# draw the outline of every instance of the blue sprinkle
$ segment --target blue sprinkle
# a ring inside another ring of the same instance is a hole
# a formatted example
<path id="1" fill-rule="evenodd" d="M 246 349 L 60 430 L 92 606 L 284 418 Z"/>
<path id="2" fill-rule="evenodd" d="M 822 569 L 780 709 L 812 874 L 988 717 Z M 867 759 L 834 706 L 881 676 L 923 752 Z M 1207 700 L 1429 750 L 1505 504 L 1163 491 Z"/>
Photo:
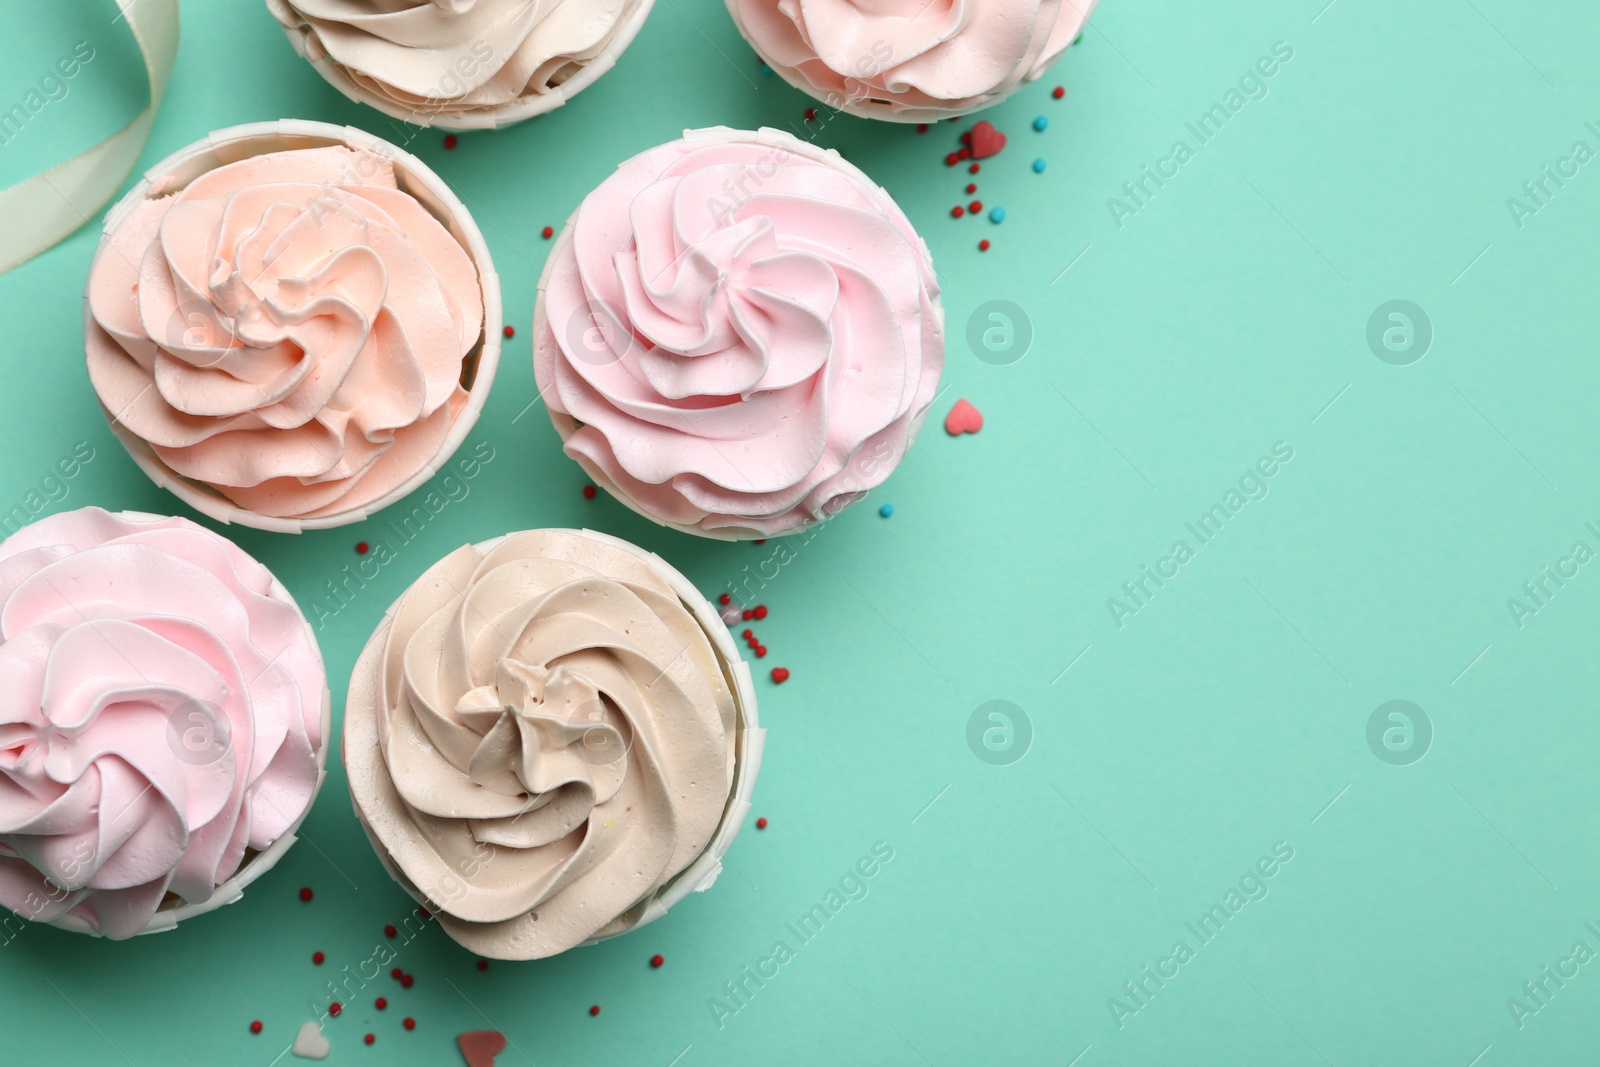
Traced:
<path id="1" fill-rule="evenodd" d="M 894 509 L 892 504 L 885 503 L 879 508 L 879 513 L 882 517 L 887 518 L 893 514 Z"/>
<path id="2" fill-rule="evenodd" d="M 1042 173 L 1046 168 L 1047 164 L 1045 159 L 1041 157 L 1034 160 L 1032 166 L 1033 170 L 1037 173 Z"/>
<path id="3" fill-rule="evenodd" d="M 991 222 L 998 224 L 1004 221 L 1006 213 L 1003 207 L 997 206 L 990 211 L 989 215 Z"/>
<path id="4" fill-rule="evenodd" d="M 1048 120 L 1045 116 L 1041 115 L 1034 119 L 1033 124 L 1033 128 L 1037 131 L 1044 131 L 1048 125 Z"/>
<path id="5" fill-rule="evenodd" d="M 764 75 L 772 75 L 775 71 L 764 61 L 759 64 L 760 73 Z"/>

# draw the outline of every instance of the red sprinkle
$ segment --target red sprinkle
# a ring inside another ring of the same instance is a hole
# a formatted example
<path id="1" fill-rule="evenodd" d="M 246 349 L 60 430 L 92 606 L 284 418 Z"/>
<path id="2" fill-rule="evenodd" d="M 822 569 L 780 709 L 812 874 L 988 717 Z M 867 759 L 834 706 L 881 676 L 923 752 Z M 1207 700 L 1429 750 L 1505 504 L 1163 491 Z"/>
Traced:
<path id="1" fill-rule="evenodd" d="M 400 968 L 396 967 L 391 970 L 390 974 L 392 979 L 398 980 L 402 977 L 404 972 Z"/>
<path id="2" fill-rule="evenodd" d="M 731 594 L 724 593 L 719 595 L 718 600 L 719 603 L 725 606 L 731 604 Z"/>
<path id="3" fill-rule="evenodd" d="M 335 1017 L 341 1014 L 342 1010 L 342 1004 L 336 1001 L 331 1003 L 328 1010 L 330 1015 Z"/>
<path id="4" fill-rule="evenodd" d="M 321 965 L 325 960 L 325 954 L 321 951 L 317 951 L 313 953 L 312 960 L 314 964 Z"/>
<path id="5" fill-rule="evenodd" d="M 959 159 L 963 160 L 971 158 L 972 154 L 970 147 L 964 147 L 956 153 Z"/>
<path id="6" fill-rule="evenodd" d="M 768 826 L 768 821 L 766 817 L 759 817 L 756 824 L 758 830 L 763 830 Z"/>
<path id="7" fill-rule="evenodd" d="M 754 638 L 753 630 L 746 628 L 742 633 L 742 635 L 748 642 Z"/>
<path id="8" fill-rule="evenodd" d="M 406 1017 L 403 1021 L 403 1027 L 409 1031 L 414 1029 L 416 1024 L 414 1018 Z"/>
<path id="9" fill-rule="evenodd" d="M 554 233 L 553 227 L 546 225 L 541 232 L 541 236 L 545 239 L 550 239 Z"/>
<path id="10" fill-rule="evenodd" d="M 971 144 L 972 135 L 970 131 L 962 133 L 959 137 L 959 140 L 962 145 L 970 146 Z"/>
<path id="11" fill-rule="evenodd" d="M 804 118 L 806 122 L 814 121 L 817 116 L 816 108 L 807 108 L 804 114 Z"/>
<path id="12" fill-rule="evenodd" d="M 764 605 L 757 605 L 753 610 L 755 619 L 760 620 L 765 619 L 768 614 L 768 608 Z"/>
<path id="13" fill-rule="evenodd" d="M 375 1035 L 372 1033 L 367 1033 L 363 1039 L 365 1044 L 370 1045 L 374 1044 L 375 1040 Z"/>
<path id="14" fill-rule="evenodd" d="M 306 903 L 313 899 L 313 890 L 309 887 L 304 887 L 299 892 L 299 898 Z"/>
<path id="15" fill-rule="evenodd" d="M 978 200 L 973 200 L 968 207 L 969 212 L 974 215 L 981 214 L 983 204 Z"/>
<path id="16" fill-rule="evenodd" d="M 658 953 L 650 958 L 650 966 L 653 968 L 660 968 L 664 963 L 664 957 Z"/>
<path id="17" fill-rule="evenodd" d="M 952 166 L 961 161 L 961 158 L 956 152 L 951 152 L 945 158 L 946 166 Z"/>
<path id="18" fill-rule="evenodd" d="M 515 336 L 515 327 L 509 324 L 504 326 L 503 331 L 503 336 L 508 339 Z"/>
<path id="19" fill-rule="evenodd" d="M 410 988 L 414 982 L 414 977 L 409 974 L 403 974 L 400 981 L 403 988 Z"/>
<path id="20" fill-rule="evenodd" d="M 262 1021 L 256 1020 L 249 1023 L 249 1029 L 252 1034 L 260 1034 L 263 1029 Z"/>
<path id="21" fill-rule="evenodd" d="M 968 183 L 965 187 L 965 191 L 969 196 L 977 191 L 977 187 L 976 183 Z"/>
<path id="22" fill-rule="evenodd" d="M 968 170 L 970 174 L 977 174 L 980 170 L 980 164 L 974 162 L 969 166 Z"/>
<path id="23" fill-rule="evenodd" d="M 363 541 L 357 543 L 355 547 L 356 553 L 364 555 L 369 551 L 369 546 L 367 542 Z"/>
<path id="24" fill-rule="evenodd" d="M 391 924 L 387 924 L 384 928 L 385 937 L 391 938 L 395 937 L 398 932 L 395 926 Z"/>
<path id="25" fill-rule="evenodd" d="M 594 1005 L 588 1010 L 591 1017 L 599 1015 L 601 1010 L 599 1005 Z"/>
<path id="26" fill-rule="evenodd" d="M 744 609 L 742 612 L 742 617 L 743 621 L 749 621 L 755 617 L 753 609 Z"/>
<path id="27" fill-rule="evenodd" d="M 476 964 L 478 971 L 487 971 L 489 968 L 489 961 L 485 959 L 479 959 Z"/>
<path id="28" fill-rule="evenodd" d="M 762 538 L 760 539 L 755 539 L 751 544 L 760 546 L 766 542 L 766 538 Z"/>
<path id="29" fill-rule="evenodd" d="M 592 485 L 585 485 L 582 491 L 582 493 L 585 499 L 594 500 L 597 494 L 596 486 Z"/>
<path id="30" fill-rule="evenodd" d="M 772 681 L 776 684 L 781 684 L 789 679 L 790 675 L 790 671 L 786 668 L 780 667 L 772 668 L 771 675 Z"/>
<path id="31" fill-rule="evenodd" d="M 952 208 L 950 213 L 953 218 L 961 218 L 965 213 L 964 207 L 957 205 Z"/>
<path id="32" fill-rule="evenodd" d="M 417 915 L 424 920 L 431 918 L 431 912 L 425 907 L 418 907 L 416 910 Z"/>
<path id="33" fill-rule="evenodd" d="M 755 655 L 759 658 L 764 658 L 768 651 L 765 645 L 756 645 L 754 649 Z"/>
<path id="34" fill-rule="evenodd" d="M 1055 99 L 1062 99 L 1065 95 L 1065 91 L 1064 87 L 1058 85 L 1052 89 L 1051 95 Z"/>
<path id="35" fill-rule="evenodd" d="M 454 134 L 447 134 L 443 140 L 443 147 L 448 150 L 456 147 L 458 143 L 458 137 Z"/>
<path id="36" fill-rule="evenodd" d="M 920 135 L 926 133 L 928 129 L 928 125 L 925 123 L 920 123 L 917 127 L 917 131 Z"/>
<path id="37" fill-rule="evenodd" d="M 987 238 L 979 241 L 978 247 L 980 251 L 987 251 L 990 247 L 990 242 Z"/>
<path id="38" fill-rule="evenodd" d="M 375 1006 L 377 1010 L 385 1010 L 388 1003 L 385 997 L 376 997 Z"/>

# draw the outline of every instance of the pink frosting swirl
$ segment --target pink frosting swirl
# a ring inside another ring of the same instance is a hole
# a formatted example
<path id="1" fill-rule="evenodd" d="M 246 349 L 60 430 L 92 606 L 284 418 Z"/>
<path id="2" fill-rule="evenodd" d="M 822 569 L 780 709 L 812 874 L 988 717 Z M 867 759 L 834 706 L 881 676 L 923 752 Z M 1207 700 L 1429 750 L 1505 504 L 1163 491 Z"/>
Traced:
<path id="1" fill-rule="evenodd" d="M 355 509 L 387 494 L 434 459 L 466 402 L 462 363 L 483 335 L 483 299 L 477 270 L 463 247 L 415 197 L 398 187 L 391 162 L 371 151 L 338 146 L 266 153 L 210 170 L 176 193 L 139 201 L 109 232 L 91 268 L 86 297 L 86 349 L 90 376 L 108 416 L 145 441 L 174 473 L 209 485 L 242 508 L 265 516 L 309 518 Z"/>
<path id="2" fill-rule="evenodd" d="M 112 939 L 138 934 L 170 895 L 190 904 L 208 900 L 252 852 L 264 850 L 289 830 L 309 805 L 319 782 L 324 674 L 320 656 L 296 607 L 272 595 L 272 574 L 231 542 L 183 518 L 137 521 L 89 508 L 45 518 L 0 543 L 0 903 L 32 920 L 88 927 Z"/>
<path id="3" fill-rule="evenodd" d="M 785 534 L 831 515 L 885 479 L 906 452 L 933 399 L 943 363 L 942 314 L 931 259 L 911 224 L 886 193 L 838 156 L 771 129 L 753 133 L 718 128 L 693 132 L 627 161 L 583 201 L 547 264 L 536 315 L 535 373 L 568 453 L 620 498 L 654 520 L 717 537 Z"/>
<path id="4" fill-rule="evenodd" d="M 1041 74 L 1075 41 L 1097 0 L 731 0 L 725 2 L 744 36 L 772 67 L 790 83 L 835 108 L 903 121 L 925 121 L 990 106 Z"/>

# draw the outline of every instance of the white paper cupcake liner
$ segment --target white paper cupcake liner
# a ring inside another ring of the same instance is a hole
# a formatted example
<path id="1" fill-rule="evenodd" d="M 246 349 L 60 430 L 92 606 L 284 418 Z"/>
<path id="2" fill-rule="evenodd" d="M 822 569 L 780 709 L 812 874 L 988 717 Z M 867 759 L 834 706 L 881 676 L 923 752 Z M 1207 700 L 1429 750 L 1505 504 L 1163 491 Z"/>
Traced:
<path id="1" fill-rule="evenodd" d="M 690 893 L 709 890 L 723 870 L 721 862 L 748 815 L 764 748 L 765 730 L 760 725 L 753 683 L 748 664 L 740 655 L 730 631 L 714 607 L 687 578 L 659 556 L 619 538 L 589 529 L 563 529 L 556 531 L 578 535 L 626 551 L 651 565 L 675 590 L 709 638 L 735 702 L 737 716 L 734 781 L 720 822 L 701 855 L 644 904 L 640 918 L 624 931 L 582 942 L 582 947 L 625 934 L 659 918 Z M 386 872 L 420 905 L 432 904 L 396 866 L 352 797 L 354 813 Z M 386 637 L 401 596 L 388 609 L 358 658 L 357 671 Z M 474 545 L 482 553 L 493 549 L 507 534 Z M 350 745 L 344 745 L 344 758 L 348 759 Z"/>
<path id="2" fill-rule="evenodd" d="M 294 49 L 332 86 L 352 101 L 370 106 L 391 117 L 416 126 L 464 132 L 478 130 L 504 128 L 559 108 L 609 70 L 638 34 L 652 9 L 654 0 L 641 0 L 639 7 L 619 25 L 608 43 L 573 76 L 544 92 L 519 97 L 496 108 L 462 113 L 407 106 L 376 93 L 357 82 L 316 43 L 307 30 L 285 24 L 280 14 L 279 22 Z"/>
<path id="3" fill-rule="evenodd" d="M 734 130 L 725 126 L 684 130 L 683 139 L 700 143 L 763 143 L 814 159 L 852 176 L 883 194 L 893 203 L 893 197 L 863 171 L 833 149 L 825 149 L 780 130 L 764 127 L 754 131 Z M 725 541 L 757 540 L 795 535 L 832 519 L 832 514 L 773 534 L 749 527 L 730 526 L 711 529 L 664 519 L 648 510 L 620 488 L 606 473 L 584 456 L 570 456 L 592 481 L 629 509 L 657 525 L 694 536 Z M 536 300 L 532 324 L 532 347 L 536 353 L 539 345 L 555 337 L 546 315 L 545 294 L 551 273 L 570 242 L 581 201 L 553 242 L 536 285 Z M 582 423 L 545 403 L 550 418 L 564 445 Z M 907 451 L 919 432 L 929 409 L 925 408 L 913 417 Z M 935 301 L 934 308 L 943 336 L 945 311 L 942 301 Z M 933 257 L 919 232 L 917 248 L 930 265 Z"/>
<path id="4" fill-rule="evenodd" d="M 467 358 L 469 387 L 467 402 L 435 456 L 402 484 L 381 497 L 359 507 L 311 518 L 265 516 L 238 506 L 211 486 L 176 473 L 161 460 L 149 444 L 122 424 L 101 404 L 109 426 L 134 460 L 156 484 L 168 490 L 196 510 L 220 522 L 284 533 L 333 528 L 361 521 L 415 491 L 445 465 L 468 436 L 488 399 L 501 354 L 503 315 L 500 285 L 486 242 L 467 208 L 442 179 L 417 157 L 362 130 L 313 121 L 286 119 L 235 126 L 214 132 L 157 163 L 106 214 L 95 259 L 105 252 L 111 235 L 129 211 L 142 200 L 173 194 L 209 170 L 257 155 L 281 151 L 341 145 L 367 150 L 391 160 L 399 187 L 419 201 L 465 249 L 477 267 L 484 303 L 484 332 L 479 344 Z M 86 330 L 93 325 L 86 288 L 84 307 Z"/>
<path id="5" fill-rule="evenodd" d="M 173 930 L 181 921 L 216 910 L 241 898 L 245 888 L 272 869 L 297 839 L 297 831 L 309 814 L 325 781 L 327 756 L 331 741 L 331 694 L 326 683 L 325 668 L 321 715 L 321 745 L 316 754 L 318 775 L 313 791 L 303 810 L 284 833 L 266 849 L 245 860 L 234 874 L 217 886 L 213 895 L 203 902 L 163 904 L 136 936 Z M 273 597 L 293 607 L 299 615 L 319 665 L 324 661 L 314 631 L 292 596 L 275 576 L 269 591 Z M 102 936 L 80 917 L 65 913 L 48 924 L 56 927 L 97 937 Z M 116 514 L 122 519 L 135 522 L 162 522 L 168 517 L 134 511 L 124 511 Z"/>

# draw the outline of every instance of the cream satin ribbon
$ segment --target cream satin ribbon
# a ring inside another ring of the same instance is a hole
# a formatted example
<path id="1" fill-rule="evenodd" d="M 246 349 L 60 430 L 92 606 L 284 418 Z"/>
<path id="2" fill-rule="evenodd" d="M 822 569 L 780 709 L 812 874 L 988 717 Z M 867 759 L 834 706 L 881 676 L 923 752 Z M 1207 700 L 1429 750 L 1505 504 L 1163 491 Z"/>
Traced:
<path id="1" fill-rule="evenodd" d="M 61 241 L 97 214 L 129 174 L 141 153 L 175 61 L 179 39 L 178 0 L 116 0 L 141 50 L 150 86 L 149 103 L 126 126 L 84 152 L 0 192 L 0 274 L 11 269 Z"/>

